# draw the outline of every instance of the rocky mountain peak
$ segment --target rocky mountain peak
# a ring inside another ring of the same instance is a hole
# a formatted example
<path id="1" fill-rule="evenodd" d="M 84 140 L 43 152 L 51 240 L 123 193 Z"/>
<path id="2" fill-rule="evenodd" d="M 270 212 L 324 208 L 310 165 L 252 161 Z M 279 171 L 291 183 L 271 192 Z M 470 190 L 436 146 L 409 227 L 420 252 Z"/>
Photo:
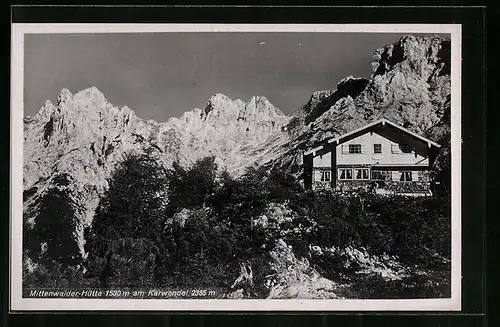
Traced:
<path id="1" fill-rule="evenodd" d="M 399 65 L 402 69 L 409 70 L 413 70 L 424 78 L 428 78 L 436 66 L 449 66 L 450 62 L 450 40 L 439 36 L 427 37 L 416 37 L 412 35 L 408 35 L 402 37 L 395 43 L 376 50 L 373 57 L 372 67 L 373 71 L 372 78 L 378 75 L 382 75 Z"/>
<path id="2" fill-rule="evenodd" d="M 94 86 L 87 88 L 75 94 L 72 98 L 76 101 L 82 100 L 80 101 L 90 101 L 99 105 L 100 104 L 105 104 L 107 101 L 103 93 L 100 91 Z"/>
<path id="3" fill-rule="evenodd" d="M 57 102 L 59 104 L 64 103 L 72 99 L 73 95 L 71 91 L 69 89 L 65 88 L 63 88 L 60 93 L 58 97 Z"/>
<path id="4" fill-rule="evenodd" d="M 244 116 L 248 119 L 249 118 L 259 120 L 272 120 L 278 117 L 284 117 L 285 115 L 270 102 L 266 97 L 262 96 L 253 96 L 246 102 L 244 110 L 239 116 Z"/>
<path id="5" fill-rule="evenodd" d="M 50 119 L 50 118 L 53 113 L 53 112 L 57 110 L 57 108 L 50 100 L 46 100 L 45 104 L 44 104 L 36 115 L 32 117 L 25 117 L 25 122 L 30 122 L 35 120 L 39 120 L 44 121 Z"/>
<path id="6" fill-rule="evenodd" d="M 247 106 L 253 106 L 259 109 L 260 110 L 265 110 L 265 109 L 270 107 L 274 107 L 266 97 L 262 96 L 252 96 L 247 102 Z"/>
<path id="7" fill-rule="evenodd" d="M 265 96 L 261 96 L 257 95 L 258 96 L 253 96 L 246 102 L 251 103 L 266 105 L 269 105 L 270 103 L 270 102 Z"/>
<path id="8" fill-rule="evenodd" d="M 272 120 L 277 117 L 284 117 L 286 116 L 278 109 L 264 96 L 253 96 L 246 101 L 239 99 L 233 100 L 221 93 L 216 93 L 210 98 L 201 114 L 201 119 L 213 122 L 220 121 L 218 122 L 227 123 L 231 121 L 263 121 Z"/>
<path id="9" fill-rule="evenodd" d="M 88 88 L 84 89 L 73 95 L 71 99 L 66 100 L 66 102 L 70 103 L 73 110 L 89 112 L 90 111 L 104 111 L 109 110 L 112 106 L 108 104 L 108 102 L 103 93 L 93 86 Z"/>
<path id="10" fill-rule="evenodd" d="M 210 97 L 209 102 L 212 101 L 227 101 L 231 99 L 226 95 L 222 93 L 217 92 Z"/>
<path id="11" fill-rule="evenodd" d="M 56 121 L 65 121 L 65 124 L 78 124 L 83 121 L 87 126 L 89 123 L 92 128 L 97 128 L 102 123 L 110 122 L 127 124 L 136 118 L 134 113 L 129 107 L 115 107 L 110 104 L 102 92 L 94 86 L 82 90 L 74 94 L 68 88 L 63 88 L 60 93 L 57 100 L 57 105 L 53 105 L 49 100 L 45 104 L 34 118 L 40 121 L 46 121 L 52 118 Z"/>
<path id="12" fill-rule="evenodd" d="M 209 114 L 208 113 L 216 108 L 220 110 L 226 108 L 232 104 L 232 100 L 227 96 L 221 93 L 215 93 L 215 94 L 211 96 L 206 105 L 204 110 L 205 114 Z"/>

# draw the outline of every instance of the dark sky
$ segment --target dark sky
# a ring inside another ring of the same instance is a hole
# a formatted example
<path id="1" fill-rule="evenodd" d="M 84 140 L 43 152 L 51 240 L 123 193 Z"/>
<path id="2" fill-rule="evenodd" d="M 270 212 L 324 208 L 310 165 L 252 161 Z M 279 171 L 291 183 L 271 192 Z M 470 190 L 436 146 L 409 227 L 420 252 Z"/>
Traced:
<path id="1" fill-rule="evenodd" d="M 219 33 L 76 34 L 37 34 L 25 35 L 24 116 L 35 115 L 47 99 L 55 103 L 61 88 L 68 88 L 74 93 L 91 86 L 95 86 L 104 93 L 109 102 L 116 106 L 129 106 L 141 118 L 164 121 L 173 116 L 180 116 L 183 112 L 197 107 L 202 108 L 213 93 L 220 92 L 234 99 L 239 98 L 246 100 L 254 95 L 264 96 L 285 113 L 289 113 L 307 102 L 312 92 L 325 89 L 335 89 L 338 81 L 347 76 L 368 77 L 371 73 L 371 63 L 374 50 L 398 40 L 401 34 L 347 33 Z"/>

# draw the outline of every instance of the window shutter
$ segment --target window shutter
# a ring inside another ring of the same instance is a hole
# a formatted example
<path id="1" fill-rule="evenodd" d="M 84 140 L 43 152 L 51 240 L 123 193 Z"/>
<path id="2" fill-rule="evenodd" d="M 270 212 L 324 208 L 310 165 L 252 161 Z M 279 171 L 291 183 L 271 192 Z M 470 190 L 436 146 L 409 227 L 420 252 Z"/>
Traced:
<path id="1" fill-rule="evenodd" d="M 349 149 L 348 145 L 342 145 L 342 154 L 349 154 Z"/>
<path id="2" fill-rule="evenodd" d="M 419 175 L 420 175 L 418 171 L 414 171 L 410 172 L 412 173 L 412 181 L 418 181 L 420 180 Z"/>
<path id="3" fill-rule="evenodd" d="M 361 154 L 367 153 L 366 152 L 366 145 L 361 145 Z"/>

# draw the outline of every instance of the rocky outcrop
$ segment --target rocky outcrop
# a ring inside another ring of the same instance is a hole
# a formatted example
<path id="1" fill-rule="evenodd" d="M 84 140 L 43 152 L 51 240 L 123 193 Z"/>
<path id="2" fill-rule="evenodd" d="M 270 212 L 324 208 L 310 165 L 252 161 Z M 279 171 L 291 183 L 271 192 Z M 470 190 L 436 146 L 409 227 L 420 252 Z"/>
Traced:
<path id="1" fill-rule="evenodd" d="M 307 124 L 314 121 L 319 117 L 329 110 L 340 100 L 348 97 L 352 98 L 356 98 L 364 89 L 368 83 L 368 80 L 361 78 L 356 78 L 349 76 L 340 81 L 337 85 L 337 90 L 329 95 L 325 97 L 314 106 L 306 117 L 304 122 Z M 311 104 L 314 102 L 310 100 Z"/>
<path id="2" fill-rule="evenodd" d="M 292 298 L 299 299 L 335 299 L 342 298 L 336 293 L 341 291 L 342 287 L 332 281 L 322 277 L 317 271 L 310 266 L 309 262 L 305 258 L 297 259 L 288 245 L 280 238 L 271 253 L 272 260 L 271 263 L 271 268 L 275 273 L 266 282 L 266 286 L 271 289 L 267 298 L 272 299 L 288 299 Z"/>
<path id="3" fill-rule="evenodd" d="M 375 62 L 372 62 L 373 76 L 379 75 L 383 75 L 394 68 L 398 64 L 407 64 L 421 76 L 428 80 L 432 76 L 444 75 L 450 73 L 451 49 L 451 44 L 450 40 L 440 37 L 421 38 L 410 35 L 403 37 L 394 44 L 386 46 L 375 51 L 373 58 Z"/>
<path id="4" fill-rule="evenodd" d="M 344 248 L 338 248 L 334 247 L 328 248 L 324 248 L 314 245 L 310 245 L 311 257 L 315 260 L 324 260 L 329 257 L 335 257 L 343 262 L 343 268 L 347 270 L 351 269 L 357 272 L 355 274 L 376 274 L 386 280 L 400 280 L 411 275 L 410 269 L 406 266 L 399 262 L 397 256 L 390 256 L 386 254 L 382 255 L 377 255 L 369 254 L 365 248 L 356 248 L 352 246 L 348 246 Z"/>

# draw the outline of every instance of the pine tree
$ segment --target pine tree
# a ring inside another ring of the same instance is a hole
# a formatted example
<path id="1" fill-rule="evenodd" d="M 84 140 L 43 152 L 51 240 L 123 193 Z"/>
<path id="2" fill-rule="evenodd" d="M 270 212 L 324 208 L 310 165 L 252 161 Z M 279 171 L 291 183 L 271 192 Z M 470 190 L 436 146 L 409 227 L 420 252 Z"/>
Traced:
<path id="1" fill-rule="evenodd" d="M 210 201 L 214 194 L 216 189 L 217 165 L 214 157 L 205 157 L 195 162 L 193 166 L 187 169 L 174 162 L 173 166 L 168 172 L 168 197 L 169 201 L 167 214 L 172 215 L 182 208 L 192 208 L 203 205 Z"/>

